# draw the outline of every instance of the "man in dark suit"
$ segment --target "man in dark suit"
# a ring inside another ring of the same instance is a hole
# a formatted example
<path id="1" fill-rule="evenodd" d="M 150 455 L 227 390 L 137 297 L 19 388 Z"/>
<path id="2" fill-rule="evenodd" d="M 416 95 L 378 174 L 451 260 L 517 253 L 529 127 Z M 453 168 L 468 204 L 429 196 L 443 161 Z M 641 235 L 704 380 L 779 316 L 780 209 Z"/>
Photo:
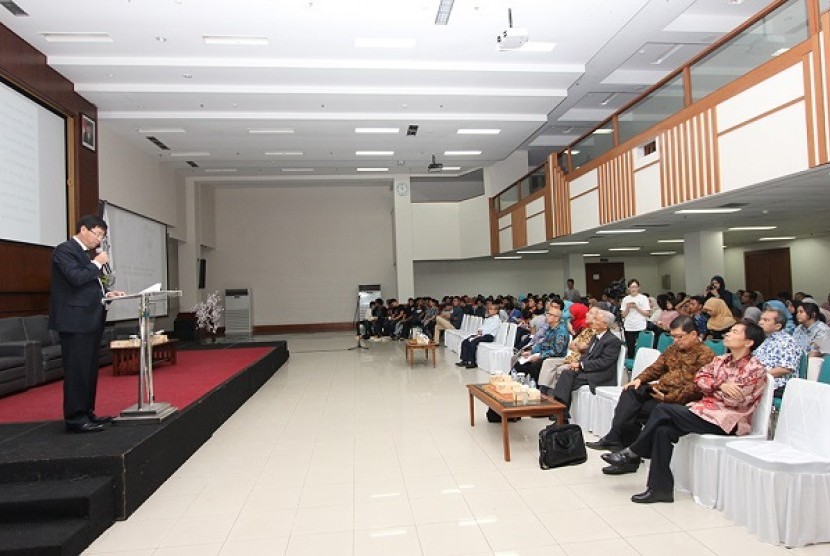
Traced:
<path id="1" fill-rule="evenodd" d="M 571 363 L 571 368 L 564 371 L 556 383 L 551 395 L 568 407 L 570 407 L 572 392 L 584 385 L 589 385 L 592 390 L 599 386 L 616 385 L 617 364 L 622 344 L 621 340 L 608 330 L 616 318 L 609 311 L 597 310 L 591 326 L 597 332 L 589 344 L 587 349 L 578 362 Z"/>
<path id="2" fill-rule="evenodd" d="M 49 321 L 51 329 L 58 331 L 60 335 L 64 370 L 64 416 L 67 432 L 99 432 L 110 418 L 96 416 L 94 412 L 98 373 L 98 352 L 105 319 L 105 309 L 101 302 L 102 297 L 112 297 L 123 296 L 123 292 L 106 292 L 100 279 L 102 268 L 109 260 L 107 252 L 95 253 L 95 250 L 106 235 L 107 225 L 100 217 L 89 215 L 80 218 L 75 236 L 54 248 L 52 263 Z"/>

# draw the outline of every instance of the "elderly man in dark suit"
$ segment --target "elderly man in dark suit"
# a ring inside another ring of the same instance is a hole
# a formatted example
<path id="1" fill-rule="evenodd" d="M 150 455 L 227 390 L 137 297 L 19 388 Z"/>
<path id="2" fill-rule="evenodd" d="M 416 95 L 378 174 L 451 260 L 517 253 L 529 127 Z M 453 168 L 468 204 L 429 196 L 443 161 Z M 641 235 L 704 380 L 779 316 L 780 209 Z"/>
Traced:
<path id="1" fill-rule="evenodd" d="M 98 350 L 105 321 L 105 311 L 101 298 L 123 296 L 123 292 L 107 292 L 100 279 L 102 268 L 110 260 L 106 252 L 94 253 L 107 231 L 107 225 L 100 217 L 88 215 L 80 219 L 75 236 L 55 248 L 52 259 L 52 266 L 49 316 L 50 328 L 59 332 L 64 366 L 64 418 L 67 430 L 71 432 L 99 432 L 110 418 L 96 416 L 94 412 L 98 373 Z"/>
<path id="2" fill-rule="evenodd" d="M 552 396 L 570 408 L 572 392 L 587 384 L 593 389 L 599 386 L 615 385 L 616 381 L 617 364 L 622 344 L 622 341 L 609 330 L 615 319 L 614 315 L 608 311 L 597 310 L 591 326 L 597 332 L 589 344 L 586 351 L 579 360 L 571 364 L 571 367 L 563 372 L 552 391 Z"/>

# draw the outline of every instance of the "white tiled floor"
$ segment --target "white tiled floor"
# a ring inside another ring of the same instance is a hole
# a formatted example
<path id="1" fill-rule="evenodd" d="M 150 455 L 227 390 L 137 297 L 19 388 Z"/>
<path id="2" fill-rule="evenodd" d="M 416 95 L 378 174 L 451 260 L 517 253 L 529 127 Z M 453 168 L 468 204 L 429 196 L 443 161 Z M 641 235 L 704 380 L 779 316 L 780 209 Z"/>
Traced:
<path id="1" fill-rule="evenodd" d="M 644 488 L 646 470 L 620 477 L 602 476 L 600 455 L 593 451 L 584 465 L 545 471 L 538 469 L 538 432 L 548 421 L 528 418 L 511 425 L 512 462 L 503 462 L 500 426 L 486 423 L 483 406 L 477 403 L 476 427 L 470 428 L 466 383 L 487 380 L 483 373 L 454 367 L 454 357 L 440 349 L 437 370 L 418 359 L 413 370 L 405 365 L 401 343 L 372 343 L 369 351 L 346 351 L 356 342 L 346 334 L 289 335 L 290 361 L 253 397 L 128 520 L 114 524 L 85 553 L 146 556 L 219 555 L 354 556 L 463 555 L 520 556 L 661 555 L 830 555 L 830 544 L 789 550 L 762 543 L 715 511 L 698 507 L 689 496 L 678 493 L 674 504 L 634 505 L 628 497 Z"/>

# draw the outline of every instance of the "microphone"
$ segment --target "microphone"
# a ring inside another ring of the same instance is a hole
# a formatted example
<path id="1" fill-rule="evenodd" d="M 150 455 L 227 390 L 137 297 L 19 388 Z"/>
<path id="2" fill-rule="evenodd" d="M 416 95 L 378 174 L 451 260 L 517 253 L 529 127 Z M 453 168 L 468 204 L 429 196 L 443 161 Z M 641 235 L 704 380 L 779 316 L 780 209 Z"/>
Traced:
<path id="1" fill-rule="evenodd" d="M 104 263 L 102 266 L 102 270 L 103 270 L 105 274 L 112 274 L 112 270 L 109 264 L 110 263 Z M 99 254 L 105 251 L 104 250 L 101 246 L 97 247 L 95 251 Z"/>

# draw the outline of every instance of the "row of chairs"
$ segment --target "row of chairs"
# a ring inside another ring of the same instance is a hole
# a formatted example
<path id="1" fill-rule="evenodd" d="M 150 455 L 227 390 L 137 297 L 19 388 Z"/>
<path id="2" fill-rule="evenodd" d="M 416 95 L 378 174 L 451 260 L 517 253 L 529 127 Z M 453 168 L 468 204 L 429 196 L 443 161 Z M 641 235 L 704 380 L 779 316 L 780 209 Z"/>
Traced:
<path id="1" fill-rule="evenodd" d="M 673 342 L 673 338 L 667 333 L 660 334 L 655 345 L 655 333 L 650 330 L 644 330 L 639 333 L 635 347 L 635 357 L 637 352 L 642 348 L 646 348 L 650 349 L 655 348 L 661 353 L 665 351 Z M 717 355 L 723 355 L 726 350 L 722 340 L 706 340 L 704 343 Z M 626 368 L 632 371 L 634 364 L 634 358 L 627 358 L 625 361 Z"/>
<path id="2" fill-rule="evenodd" d="M 462 319 L 461 328 L 453 330 L 445 330 L 445 347 L 449 350 L 456 353 L 460 352 L 460 346 L 463 340 L 475 333 L 479 329 L 483 322 L 483 318 L 478 316 L 469 315 L 465 314 Z"/>
<path id="3" fill-rule="evenodd" d="M 514 347 L 517 331 L 517 324 L 505 322 L 501 324 L 493 342 L 478 344 L 476 355 L 479 368 L 492 374 L 510 372 L 510 365 L 514 351 Z M 463 340 L 475 334 L 484 321 L 481 317 L 465 315 L 462 320 L 461 329 L 445 331 L 445 347 L 452 352 L 458 353 Z"/>

